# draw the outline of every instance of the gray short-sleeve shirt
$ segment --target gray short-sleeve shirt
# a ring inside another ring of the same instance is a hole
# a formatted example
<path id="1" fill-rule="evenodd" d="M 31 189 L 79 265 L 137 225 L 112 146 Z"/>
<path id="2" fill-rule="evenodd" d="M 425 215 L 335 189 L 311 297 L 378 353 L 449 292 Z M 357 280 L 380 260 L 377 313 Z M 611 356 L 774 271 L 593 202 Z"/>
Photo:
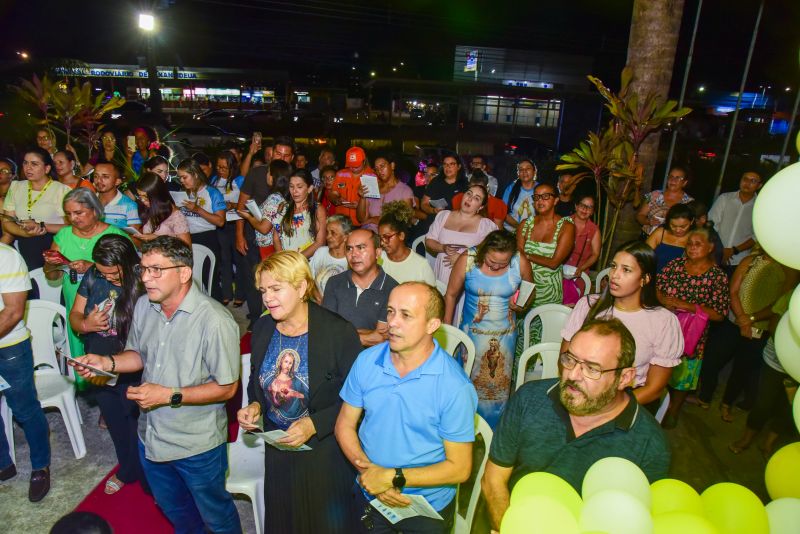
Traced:
<path id="1" fill-rule="evenodd" d="M 228 310 L 193 285 L 174 314 L 168 321 L 159 304 L 150 302 L 147 296 L 141 297 L 136 305 L 126 348 L 140 354 L 143 364 L 142 381 L 169 387 L 188 387 L 214 382 L 223 386 L 238 381 L 240 370 L 238 327 Z M 213 449 L 226 441 L 227 419 L 224 402 L 201 405 L 163 406 L 143 412 L 139 419 L 139 436 L 145 446 L 146 456 L 149 460 L 161 462 L 186 458 Z"/>

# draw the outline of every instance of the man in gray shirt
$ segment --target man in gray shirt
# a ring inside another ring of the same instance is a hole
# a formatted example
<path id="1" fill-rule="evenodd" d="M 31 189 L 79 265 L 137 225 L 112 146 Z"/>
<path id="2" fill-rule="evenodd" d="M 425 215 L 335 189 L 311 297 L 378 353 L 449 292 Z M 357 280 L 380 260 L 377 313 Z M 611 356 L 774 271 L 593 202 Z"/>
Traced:
<path id="1" fill-rule="evenodd" d="M 136 304 L 125 352 L 109 357 L 88 354 L 79 360 L 109 372 L 124 373 L 143 370 L 141 386 L 128 388 L 127 396 L 143 409 L 139 421 L 139 452 L 144 472 L 158 505 L 176 529 L 181 532 L 241 533 L 240 520 L 231 496 L 224 488 L 227 465 L 226 435 L 227 421 L 224 403 L 236 393 L 240 367 L 238 328 L 230 313 L 220 304 L 203 294 L 192 282 L 192 251 L 185 243 L 173 237 L 162 236 L 143 244 L 141 264 L 136 267 L 147 293 Z M 94 374 L 83 369 L 81 374 L 90 378 Z"/>

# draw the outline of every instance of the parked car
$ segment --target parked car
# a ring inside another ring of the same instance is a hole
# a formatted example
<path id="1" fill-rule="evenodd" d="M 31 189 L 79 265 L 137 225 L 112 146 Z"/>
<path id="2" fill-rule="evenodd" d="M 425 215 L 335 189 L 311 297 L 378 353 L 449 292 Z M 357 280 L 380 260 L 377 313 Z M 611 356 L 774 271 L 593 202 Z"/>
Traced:
<path id="1" fill-rule="evenodd" d="M 244 143 L 248 140 L 245 136 L 229 132 L 213 125 L 199 125 L 180 126 L 168 132 L 162 137 L 162 141 L 168 145 L 179 144 L 200 148 L 215 144 L 236 143 Z"/>

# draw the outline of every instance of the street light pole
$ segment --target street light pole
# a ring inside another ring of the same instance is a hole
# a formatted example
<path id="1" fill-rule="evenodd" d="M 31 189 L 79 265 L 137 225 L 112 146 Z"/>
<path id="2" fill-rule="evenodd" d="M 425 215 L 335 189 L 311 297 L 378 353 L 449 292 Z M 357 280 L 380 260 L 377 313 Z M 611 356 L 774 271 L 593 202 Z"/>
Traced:
<path id="1" fill-rule="evenodd" d="M 146 41 L 146 58 L 148 78 L 148 86 L 150 94 L 149 101 L 152 114 L 157 121 L 161 119 L 162 113 L 162 101 L 158 76 L 154 42 L 153 39 L 153 32 L 155 29 L 155 18 L 152 14 L 142 13 L 139 16 L 139 28 L 144 32 Z"/>

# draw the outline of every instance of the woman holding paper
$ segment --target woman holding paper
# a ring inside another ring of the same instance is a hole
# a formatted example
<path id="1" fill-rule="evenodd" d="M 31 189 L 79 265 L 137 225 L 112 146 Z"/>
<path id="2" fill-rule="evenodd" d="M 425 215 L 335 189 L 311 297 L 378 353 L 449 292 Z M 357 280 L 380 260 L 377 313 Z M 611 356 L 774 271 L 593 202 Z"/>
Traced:
<path id="1" fill-rule="evenodd" d="M 504 229 L 491 232 L 476 248 L 471 248 L 459 257 L 453 268 L 445 297 L 445 323 L 454 324 L 453 319 L 457 302 L 463 290 L 466 295 L 460 327 L 472 340 L 476 349 L 476 359 L 470 377 L 478 394 L 478 411 L 493 428 L 497 425 L 510 393 L 513 382 L 512 371 L 516 333 L 514 313 L 522 314 L 527 310 L 524 302 L 515 302 L 513 297 L 523 281 L 532 282 L 531 266 L 527 259 L 516 251 L 516 243 L 514 235 Z"/>
<path id="2" fill-rule="evenodd" d="M 359 190 L 360 197 L 356 212 L 357 218 L 362 228 L 377 232 L 383 205 L 394 201 L 402 201 L 407 203 L 409 207 L 413 207 L 413 192 L 409 186 L 399 181 L 395 174 L 396 161 L 393 155 L 381 154 L 374 158 L 374 169 L 377 175 L 377 183 L 379 190 L 379 198 L 368 197 L 368 188 L 363 185 Z M 367 179 L 367 175 L 362 175 L 362 182 Z"/>
<path id="3" fill-rule="evenodd" d="M 53 174 L 54 164 L 49 153 L 41 148 L 32 148 L 25 153 L 22 165 L 22 173 L 25 180 L 12 181 L 5 198 L 3 207 L 5 214 L 13 218 L 3 220 L 3 231 L 15 237 L 19 251 L 31 271 L 45 265 L 41 253 L 48 249 L 52 243 L 54 234 L 65 226 L 62 201 L 71 188 L 55 180 Z"/>
<path id="4" fill-rule="evenodd" d="M 139 203 L 140 218 L 143 222 L 142 233 L 134 237 L 142 241 L 150 241 L 161 235 L 170 235 L 183 241 L 191 247 L 191 237 L 185 216 L 177 208 L 170 194 L 166 183 L 155 172 L 145 171 L 134 185 Z"/>
<path id="5" fill-rule="evenodd" d="M 92 252 L 94 266 L 87 271 L 80 284 L 69 317 L 71 328 L 81 336 L 87 353 L 110 357 L 124 350 L 136 302 L 144 292 L 140 277 L 136 275 L 139 258 L 133 244 L 126 238 L 116 235 L 103 235 L 96 243 Z M 141 372 L 120 374 L 113 385 L 101 385 L 107 382 L 101 376 L 91 380 L 103 383 L 97 388 L 95 396 L 111 436 L 120 469 L 105 482 L 105 494 L 117 493 L 125 484 L 139 481 L 146 490 L 147 483 L 141 468 L 137 446 L 138 439 L 137 424 L 139 413 L 138 404 L 126 398 L 127 387 L 139 385 Z"/>
<path id="6" fill-rule="evenodd" d="M 222 151 L 216 159 L 216 175 L 211 178 L 210 184 L 222 194 L 227 208 L 225 225 L 217 230 L 220 245 L 222 302 L 225 306 L 232 300 L 235 307 L 241 307 L 245 301 L 245 282 L 244 277 L 248 275 L 248 268 L 245 257 L 235 249 L 235 221 L 241 218 L 235 211 L 244 177 L 239 174 L 239 167 L 235 157 L 230 151 Z M 237 266 L 234 274 L 234 265 Z"/>
<path id="7" fill-rule="evenodd" d="M 50 250 L 45 253 L 46 262 L 44 272 L 48 279 L 54 280 L 63 277 L 62 290 L 66 309 L 70 310 L 74 302 L 80 282 L 87 271 L 93 266 L 92 253 L 94 246 L 101 237 L 108 234 L 123 235 L 127 240 L 127 235 L 123 230 L 102 221 L 104 213 L 103 207 L 96 195 L 86 188 L 75 188 L 64 197 L 63 210 L 71 225 L 62 228 L 54 237 Z M 79 355 L 84 353 L 83 343 L 71 327 L 67 329 L 71 354 Z M 60 253 L 70 263 L 63 263 L 63 258 L 58 262 L 56 252 Z"/>
<path id="8" fill-rule="evenodd" d="M 447 285 L 449 279 L 452 266 L 466 248 L 477 245 L 491 232 L 498 229 L 494 222 L 484 216 L 486 205 L 488 201 L 488 191 L 484 186 L 476 184 L 471 186 L 465 191 L 460 208 L 454 211 L 440 211 L 436 216 L 426 236 L 425 243 L 426 249 L 437 258 L 433 269 L 437 279 Z"/>
<path id="9" fill-rule="evenodd" d="M 282 450 L 267 444 L 265 452 L 265 532 L 315 533 L 319 532 L 349 534 L 358 531 L 358 525 L 350 524 L 351 491 L 356 474 L 342 453 L 332 431 L 341 405 L 339 393 L 352 364 L 361 350 L 358 334 L 351 324 L 313 302 L 314 281 L 307 260 L 295 250 L 274 253 L 256 268 L 256 283 L 269 314 L 262 316 L 253 327 L 251 370 L 246 392 L 251 403 L 236 414 L 239 423 L 244 430 L 284 431 L 287 435 L 278 440 L 281 445 L 296 448 L 306 444 L 311 449 L 302 451 Z"/>

